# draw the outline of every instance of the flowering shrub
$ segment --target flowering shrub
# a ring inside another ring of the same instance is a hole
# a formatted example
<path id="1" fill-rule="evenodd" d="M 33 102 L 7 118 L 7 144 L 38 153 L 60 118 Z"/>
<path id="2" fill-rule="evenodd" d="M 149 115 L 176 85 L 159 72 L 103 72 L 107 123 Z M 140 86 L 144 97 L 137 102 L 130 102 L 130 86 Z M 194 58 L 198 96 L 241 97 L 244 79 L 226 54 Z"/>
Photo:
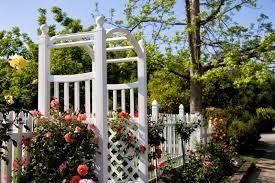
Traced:
<path id="1" fill-rule="evenodd" d="M 78 183 L 82 179 L 90 179 L 96 182 L 97 178 L 95 172 L 95 157 L 98 152 L 98 143 L 97 145 L 98 138 L 95 134 L 94 130 L 95 126 L 85 121 L 86 119 L 83 114 L 71 113 L 69 112 L 60 114 L 58 109 L 59 103 L 56 99 L 51 102 L 50 118 L 47 118 L 35 110 L 30 113 L 36 117 L 36 126 L 33 133 L 33 137 L 30 142 L 25 147 L 30 153 L 31 157 L 26 169 L 23 173 L 23 176 L 20 182 L 57 182 L 67 183 L 68 182 Z"/>
<path id="2" fill-rule="evenodd" d="M 128 113 L 124 112 L 114 113 L 114 118 L 110 119 L 109 125 L 112 130 L 115 134 L 113 138 L 112 139 L 113 142 L 120 142 L 120 146 L 119 144 L 118 147 L 122 147 L 122 144 L 124 144 L 127 146 L 123 148 L 121 153 L 127 153 L 128 149 L 133 149 L 134 151 L 133 157 L 134 155 L 138 156 L 141 153 L 145 153 L 146 148 L 144 145 L 140 145 L 138 142 L 137 135 L 136 137 L 136 132 L 138 128 L 137 124 L 134 123 L 130 117 Z"/>

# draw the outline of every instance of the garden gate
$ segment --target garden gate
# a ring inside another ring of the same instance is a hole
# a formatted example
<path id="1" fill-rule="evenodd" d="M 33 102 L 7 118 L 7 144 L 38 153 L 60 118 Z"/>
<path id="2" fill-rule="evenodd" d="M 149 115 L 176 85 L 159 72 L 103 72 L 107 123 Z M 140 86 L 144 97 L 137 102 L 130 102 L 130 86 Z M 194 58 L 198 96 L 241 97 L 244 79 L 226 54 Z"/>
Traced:
<path id="1" fill-rule="evenodd" d="M 59 99 L 59 87 L 62 83 L 64 87 L 64 110 L 69 110 L 69 93 L 70 83 L 74 84 L 74 110 L 80 110 L 80 83 L 85 82 L 85 112 L 90 118 L 92 113 L 96 114 L 95 122 L 98 129 L 98 133 L 100 137 L 99 145 L 101 154 L 97 157 L 97 166 L 99 179 L 101 183 L 105 183 L 109 181 L 122 182 L 135 181 L 142 182 L 148 182 L 148 160 L 147 151 L 139 156 L 138 163 L 134 163 L 128 162 L 127 166 L 120 167 L 128 176 L 124 176 L 122 180 L 116 178 L 118 173 L 112 166 L 112 161 L 116 161 L 116 154 L 112 154 L 112 145 L 108 150 L 108 133 L 107 112 L 108 90 L 113 91 L 113 103 L 115 109 L 117 90 L 121 93 L 122 108 L 125 112 L 125 90 L 130 90 L 130 110 L 131 116 L 134 116 L 134 89 L 137 88 L 138 94 L 138 129 L 137 131 L 140 144 L 148 148 L 147 129 L 147 108 L 146 65 L 146 58 L 143 41 L 138 41 L 126 30 L 119 28 L 107 29 L 106 31 L 103 26 L 104 22 L 104 17 L 97 17 L 96 22 L 97 27 L 94 31 L 81 33 L 68 34 L 58 35 L 50 38 L 48 34 L 48 29 L 47 25 L 41 25 L 41 35 L 39 41 L 39 65 L 38 88 L 38 110 L 43 114 L 48 115 L 50 104 L 50 87 L 53 82 L 54 91 L 53 96 Z M 92 60 L 92 72 L 82 74 L 66 75 L 50 75 L 50 50 L 56 48 L 72 47 L 74 46 L 82 46 L 88 53 Z M 137 82 L 122 84 L 107 84 L 107 63 L 133 62 L 131 61 L 137 61 L 138 78 Z M 128 58 L 107 59 L 106 52 L 124 51 L 122 50 L 134 50 L 137 56 Z M 124 40 L 128 41 L 132 46 L 106 46 L 111 42 L 123 41 Z M 90 90 L 90 80 L 92 83 L 92 93 Z M 115 171 L 115 175 L 108 170 L 108 166 L 111 171 Z"/>

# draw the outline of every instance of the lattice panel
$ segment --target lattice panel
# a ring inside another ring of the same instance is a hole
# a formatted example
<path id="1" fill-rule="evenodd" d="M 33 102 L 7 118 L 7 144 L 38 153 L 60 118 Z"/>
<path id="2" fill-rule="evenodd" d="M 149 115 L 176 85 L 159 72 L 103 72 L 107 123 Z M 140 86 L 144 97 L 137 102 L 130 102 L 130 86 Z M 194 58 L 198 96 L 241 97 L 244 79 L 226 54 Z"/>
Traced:
<path id="1" fill-rule="evenodd" d="M 139 177 L 138 174 L 138 164 L 139 158 L 136 153 L 136 147 L 130 147 L 123 141 L 116 141 L 115 134 L 116 136 L 116 131 L 113 131 L 110 127 L 109 130 L 109 142 L 108 144 L 109 154 L 108 158 L 109 162 L 108 170 L 109 176 L 109 182 L 120 182 L 137 181 Z M 129 126 L 130 127 L 125 129 L 124 133 L 133 133 L 138 139 L 138 131 L 137 124 L 134 120 L 130 120 Z"/>

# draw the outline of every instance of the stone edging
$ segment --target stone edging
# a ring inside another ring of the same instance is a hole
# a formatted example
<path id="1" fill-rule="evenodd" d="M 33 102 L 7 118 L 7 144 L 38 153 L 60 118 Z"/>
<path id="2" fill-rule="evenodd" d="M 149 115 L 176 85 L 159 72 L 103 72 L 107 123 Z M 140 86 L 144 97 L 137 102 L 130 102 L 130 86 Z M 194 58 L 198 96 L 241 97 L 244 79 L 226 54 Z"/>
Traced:
<path id="1" fill-rule="evenodd" d="M 222 182 L 225 183 L 245 183 L 247 182 L 247 178 L 250 172 L 255 168 L 255 164 L 250 162 L 245 162 L 233 175 L 227 178 Z"/>

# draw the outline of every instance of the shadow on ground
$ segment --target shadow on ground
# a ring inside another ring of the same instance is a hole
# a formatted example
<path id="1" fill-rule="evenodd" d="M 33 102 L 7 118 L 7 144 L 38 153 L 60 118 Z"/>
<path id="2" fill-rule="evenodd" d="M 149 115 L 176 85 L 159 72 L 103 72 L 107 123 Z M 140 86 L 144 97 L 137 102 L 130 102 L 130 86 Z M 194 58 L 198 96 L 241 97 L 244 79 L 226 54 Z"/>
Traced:
<path id="1" fill-rule="evenodd" d="M 256 153 L 259 158 L 258 163 L 257 161 L 256 167 L 253 171 L 249 176 L 248 182 L 251 183 L 275 183 L 275 134 L 262 134 L 261 137 L 261 141 L 262 141 L 268 144 L 269 146 L 268 150 L 265 152 L 261 151 L 260 153 Z"/>

